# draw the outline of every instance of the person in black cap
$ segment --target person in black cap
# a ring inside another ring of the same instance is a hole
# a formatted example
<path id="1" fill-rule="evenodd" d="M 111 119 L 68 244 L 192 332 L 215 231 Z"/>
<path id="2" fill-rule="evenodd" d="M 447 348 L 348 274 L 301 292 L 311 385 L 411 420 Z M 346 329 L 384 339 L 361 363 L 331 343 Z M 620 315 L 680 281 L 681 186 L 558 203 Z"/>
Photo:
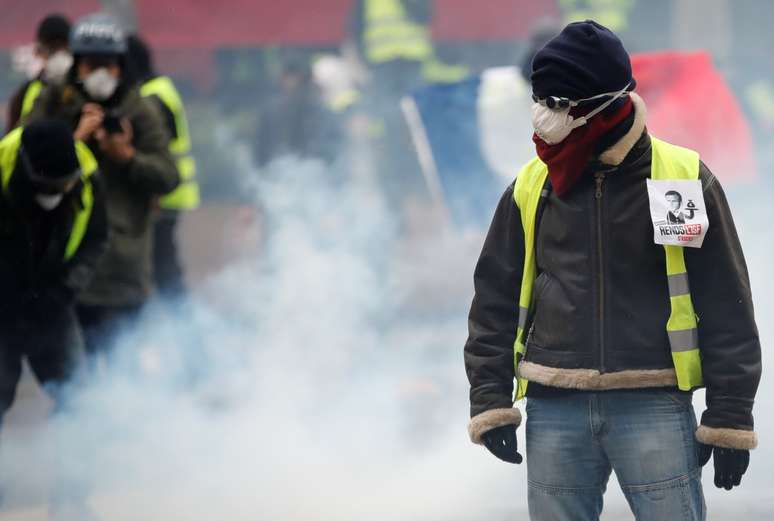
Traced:
<path id="1" fill-rule="evenodd" d="M 615 473 L 637 521 L 705 520 L 706 512 L 701 484 L 701 467 L 714 457 L 715 485 L 729 490 L 739 485 L 757 441 L 751 412 L 761 374 L 761 353 L 745 260 L 723 190 L 697 153 L 659 140 L 646 132 L 644 102 L 636 93 L 628 54 L 614 33 L 592 21 L 569 24 L 534 56 L 532 68 L 534 142 L 538 156 L 524 166 L 499 203 L 474 273 L 475 294 L 469 316 L 469 335 L 464 349 L 471 404 L 470 438 L 504 461 L 521 464 L 516 429 L 522 418 L 513 401 L 527 397 L 526 446 L 530 518 L 534 521 L 597 521 L 602 510 L 603 496 L 611 471 Z M 667 206 L 663 194 L 676 182 L 704 208 L 708 223 L 692 225 L 690 245 L 658 230 Z M 708 405 L 697 426 L 691 391 L 705 386 Z"/>
<path id="2" fill-rule="evenodd" d="M 37 98 L 47 83 L 58 84 L 63 83 L 73 62 L 73 58 L 68 49 L 68 42 L 70 30 L 70 21 L 61 14 L 52 14 L 45 17 L 38 25 L 35 49 L 35 54 L 41 61 L 43 66 L 41 71 L 37 76 L 21 85 L 8 102 L 8 111 L 6 124 L 8 133 L 18 125 L 22 118 L 28 114 Z"/>
<path id="3" fill-rule="evenodd" d="M 53 397 L 57 405 L 61 405 L 61 387 L 72 375 L 83 352 L 82 334 L 74 310 L 74 300 L 90 281 L 107 244 L 107 222 L 104 198 L 94 158 L 83 143 L 74 143 L 71 130 L 66 124 L 52 120 L 42 120 L 27 127 L 14 130 L 0 142 L 0 176 L 3 182 L 0 197 L 0 368 L 0 421 L 13 402 L 21 371 L 22 358 L 26 357 L 33 372 L 42 385 Z"/>

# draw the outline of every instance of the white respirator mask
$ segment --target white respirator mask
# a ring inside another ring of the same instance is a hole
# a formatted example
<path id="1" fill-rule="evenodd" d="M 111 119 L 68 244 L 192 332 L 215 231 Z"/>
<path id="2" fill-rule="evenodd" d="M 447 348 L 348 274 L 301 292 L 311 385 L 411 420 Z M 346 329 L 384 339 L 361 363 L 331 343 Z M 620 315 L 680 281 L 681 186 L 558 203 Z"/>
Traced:
<path id="1" fill-rule="evenodd" d="M 43 70 L 43 77 L 47 82 L 59 85 L 63 84 L 67 74 L 73 63 L 73 56 L 65 50 L 60 50 L 49 57 Z"/>
<path id="2" fill-rule="evenodd" d="M 35 199 L 37 203 L 43 210 L 47 211 L 51 211 L 58 207 L 61 202 L 63 198 L 63 194 L 36 194 Z"/>
<path id="3" fill-rule="evenodd" d="M 104 101 L 110 98 L 114 93 L 118 86 L 119 80 L 115 77 L 105 68 L 99 68 L 88 75 L 83 81 L 83 85 L 85 90 L 92 99 L 98 101 Z"/>
<path id="4" fill-rule="evenodd" d="M 628 95 L 627 90 L 631 83 L 629 83 L 619 91 L 600 94 L 592 97 L 576 100 L 552 96 L 545 98 L 538 98 L 533 95 L 534 104 L 532 106 L 532 123 L 536 135 L 547 144 L 554 145 L 562 142 L 573 130 L 586 124 L 588 120 L 608 107 L 618 98 Z M 611 98 L 584 116 L 576 118 L 570 115 L 570 110 L 577 105 L 605 97 Z"/>

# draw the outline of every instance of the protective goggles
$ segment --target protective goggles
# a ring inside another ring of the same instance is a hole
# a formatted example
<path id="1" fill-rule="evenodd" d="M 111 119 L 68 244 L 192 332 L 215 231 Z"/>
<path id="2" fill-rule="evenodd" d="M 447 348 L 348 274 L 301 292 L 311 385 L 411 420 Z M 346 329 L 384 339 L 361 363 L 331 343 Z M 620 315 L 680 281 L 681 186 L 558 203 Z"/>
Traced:
<path id="1" fill-rule="evenodd" d="M 44 174 L 39 172 L 33 167 L 32 163 L 23 147 L 19 148 L 19 156 L 29 179 L 36 188 L 37 192 L 51 194 L 67 193 L 72 189 L 81 177 L 81 169 L 79 168 L 69 174 L 53 176 Z"/>
<path id="2" fill-rule="evenodd" d="M 552 110 L 561 110 L 574 107 L 604 98 L 611 97 L 615 99 L 622 96 L 632 83 L 630 81 L 622 90 L 604 93 L 587 98 L 576 100 L 571 100 L 565 97 L 551 96 L 540 98 L 533 94 L 532 97 L 533 101 Z"/>

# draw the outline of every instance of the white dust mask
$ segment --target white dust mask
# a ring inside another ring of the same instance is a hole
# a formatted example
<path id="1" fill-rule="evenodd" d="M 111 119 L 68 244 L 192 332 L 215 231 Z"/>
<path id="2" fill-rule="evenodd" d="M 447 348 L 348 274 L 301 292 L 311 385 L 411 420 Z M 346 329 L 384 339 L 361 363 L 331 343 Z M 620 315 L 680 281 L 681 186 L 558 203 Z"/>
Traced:
<path id="1" fill-rule="evenodd" d="M 555 98 L 555 107 L 550 109 L 545 100 L 539 100 L 533 97 L 535 101 L 532 107 L 532 122 L 536 135 L 550 146 L 561 142 L 575 129 L 586 124 L 590 118 L 599 113 L 609 106 L 617 99 L 627 94 L 626 89 L 630 87 L 628 83 L 621 91 L 603 94 L 579 100 L 571 100 Z M 597 99 L 608 96 L 611 98 L 584 116 L 575 118 L 570 114 L 570 110 L 581 103 Z M 560 103 L 565 106 L 558 109 Z"/>
<path id="2" fill-rule="evenodd" d="M 43 210 L 47 211 L 51 211 L 55 209 L 61 202 L 63 198 L 63 194 L 36 194 L 35 199 L 37 203 Z"/>
<path id="3" fill-rule="evenodd" d="M 44 79 L 48 82 L 60 85 L 64 83 L 65 78 L 73 63 L 73 58 L 71 54 L 64 50 L 60 50 L 49 57 L 44 68 L 43 75 Z"/>
<path id="4" fill-rule="evenodd" d="M 119 81 L 105 68 L 99 68 L 88 75 L 83 82 L 84 88 L 90 97 L 97 101 L 104 101 L 110 98 L 117 89 Z"/>

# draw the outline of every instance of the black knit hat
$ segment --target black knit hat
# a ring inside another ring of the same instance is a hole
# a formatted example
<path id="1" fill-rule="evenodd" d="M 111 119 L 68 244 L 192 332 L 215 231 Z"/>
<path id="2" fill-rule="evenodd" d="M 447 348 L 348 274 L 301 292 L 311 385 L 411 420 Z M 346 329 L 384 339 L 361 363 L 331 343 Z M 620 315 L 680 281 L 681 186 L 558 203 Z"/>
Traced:
<path id="1" fill-rule="evenodd" d="M 591 20 L 569 24 L 537 53 L 533 59 L 531 80 L 534 95 L 541 98 L 552 96 L 566 97 L 575 100 L 592 97 L 599 94 L 621 90 L 630 82 L 628 90 L 633 90 L 636 84 L 633 78 L 629 56 L 620 39 L 610 30 Z"/>
<path id="2" fill-rule="evenodd" d="M 60 14 L 50 14 L 43 19 L 39 24 L 37 31 L 37 42 L 43 45 L 51 47 L 59 46 L 66 47 L 68 43 L 69 35 L 71 28 L 70 23 L 66 17 Z"/>
<path id="3" fill-rule="evenodd" d="M 34 122 L 24 128 L 21 139 L 23 160 L 26 169 L 33 170 L 27 172 L 28 176 L 41 181 L 48 180 L 55 182 L 72 177 L 77 174 L 80 165 L 77 156 L 71 129 L 63 121 L 48 119 Z"/>

